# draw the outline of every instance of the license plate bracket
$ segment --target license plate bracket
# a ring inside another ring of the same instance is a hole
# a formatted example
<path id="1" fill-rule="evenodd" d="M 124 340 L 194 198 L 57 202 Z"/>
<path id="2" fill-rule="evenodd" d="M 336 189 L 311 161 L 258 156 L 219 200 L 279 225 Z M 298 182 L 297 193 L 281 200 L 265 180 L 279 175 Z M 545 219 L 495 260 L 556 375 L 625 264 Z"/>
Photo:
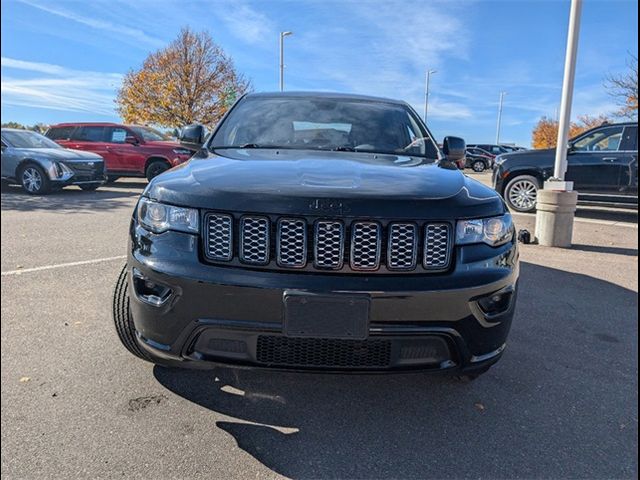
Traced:
<path id="1" fill-rule="evenodd" d="M 366 296 L 348 295 L 322 295 L 289 293 L 284 295 L 284 332 L 286 336 L 302 338 L 323 338 L 363 340 L 367 338 L 369 329 L 370 298 Z"/>

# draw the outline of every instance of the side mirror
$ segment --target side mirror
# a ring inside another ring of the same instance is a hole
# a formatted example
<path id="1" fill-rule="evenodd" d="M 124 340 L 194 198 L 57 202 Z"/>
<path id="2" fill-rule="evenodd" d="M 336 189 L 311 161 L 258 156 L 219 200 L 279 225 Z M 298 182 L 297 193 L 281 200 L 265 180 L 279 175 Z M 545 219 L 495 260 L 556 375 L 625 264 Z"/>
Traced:
<path id="1" fill-rule="evenodd" d="M 447 160 L 451 162 L 457 162 L 465 157 L 466 148 L 466 144 L 463 138 L 451 136 L 444 137 L 444 139 L 442 148 Z"/>
<path id="2" fill-rule="evenodd" d="M 207 134 L 207 130 L 203 125 L 197 124 L 193 124 L 184 127 L 181 129 L 179 139 L 180 143 L 184 144 L 190 147 L 199 147 L 203 145 L 206 139 Z"/>
<path id="3" fill-rule="evenodd" d="M 125 143 L 137 146 L 139 143 L 138 139 L 134 136 L 126 136 L 124 141 Z"/>

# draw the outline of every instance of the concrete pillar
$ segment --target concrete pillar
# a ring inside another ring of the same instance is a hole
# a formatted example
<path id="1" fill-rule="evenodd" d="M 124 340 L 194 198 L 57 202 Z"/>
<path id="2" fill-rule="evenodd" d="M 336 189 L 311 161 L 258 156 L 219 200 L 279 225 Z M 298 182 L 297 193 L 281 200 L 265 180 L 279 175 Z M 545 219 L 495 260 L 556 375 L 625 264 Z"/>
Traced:
<path id="1" fill-rule="evenodd" d="M 572 238 L 574 218 L 577 203 L 578 193 L 574 191 L 568 191 L 545 189 L 538 190 L 537 198 L 536 231 L 535 235 L 540 245 L 546 246 L 566 248 L 570 247 L 572 243 Z"/>

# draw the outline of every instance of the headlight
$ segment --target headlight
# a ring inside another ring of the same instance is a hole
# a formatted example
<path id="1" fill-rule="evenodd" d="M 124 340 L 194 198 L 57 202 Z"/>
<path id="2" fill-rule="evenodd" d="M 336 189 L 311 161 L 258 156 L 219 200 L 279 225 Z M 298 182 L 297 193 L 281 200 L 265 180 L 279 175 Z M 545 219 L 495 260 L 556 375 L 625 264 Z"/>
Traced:
<path id="1" fill-rule="evenodd" d="M 194 209 L 172 206 L 153 201 L 143 196 L 138 203 L 137 216 L 139 223 L 146 229 L 155 233 L 161 233 L 169 230 L 180 231 L 188 233 L 198 233 L 198 211 Z"/>
<path id="2" fill-rule="evenodd" d="M 59 178 L 63 177 L 65 174 L 72 175 L 73 175 L 73 171 L 63 163 L 59 162 L 53 162 L 53 176 Z"/>
<path id="3" fill-rule="evenodd" d="M 481 243 L 485 243 L 492 246 L 498 246 L 509 242 L 513 237 L 515 230 L 510 213 L 502 216 L 481 219 L 467 220 L 462 220 L 457 222 L 456 237 L 456 244 L 461 245 Z"/>
<path id="4" fill-rule="evenodd" d="M 183 148 L 176 148 L 172 150 L 175 154 L 182 155 L 191 155 L 193 152 L 191 150 Z"/>

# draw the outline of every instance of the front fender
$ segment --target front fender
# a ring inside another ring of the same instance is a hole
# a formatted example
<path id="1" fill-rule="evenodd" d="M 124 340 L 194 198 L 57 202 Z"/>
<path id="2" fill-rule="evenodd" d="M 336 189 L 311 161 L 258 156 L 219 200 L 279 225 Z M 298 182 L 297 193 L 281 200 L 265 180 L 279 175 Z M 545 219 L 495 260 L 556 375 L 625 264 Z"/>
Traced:
<path id="1" fill-rule="evenodd" d="M 22 159 L 17 165 L 15 173 L 15 177 L 18 178 L 20 170 L 27 164 L 32 163 L 39 165 L 45 172 L 48 176 L 50 180 L 57 180 L 58 176 L 56 170 L 56 162 L 50 159 L 44 158 L 35 158 L 34 157 Z"/>

